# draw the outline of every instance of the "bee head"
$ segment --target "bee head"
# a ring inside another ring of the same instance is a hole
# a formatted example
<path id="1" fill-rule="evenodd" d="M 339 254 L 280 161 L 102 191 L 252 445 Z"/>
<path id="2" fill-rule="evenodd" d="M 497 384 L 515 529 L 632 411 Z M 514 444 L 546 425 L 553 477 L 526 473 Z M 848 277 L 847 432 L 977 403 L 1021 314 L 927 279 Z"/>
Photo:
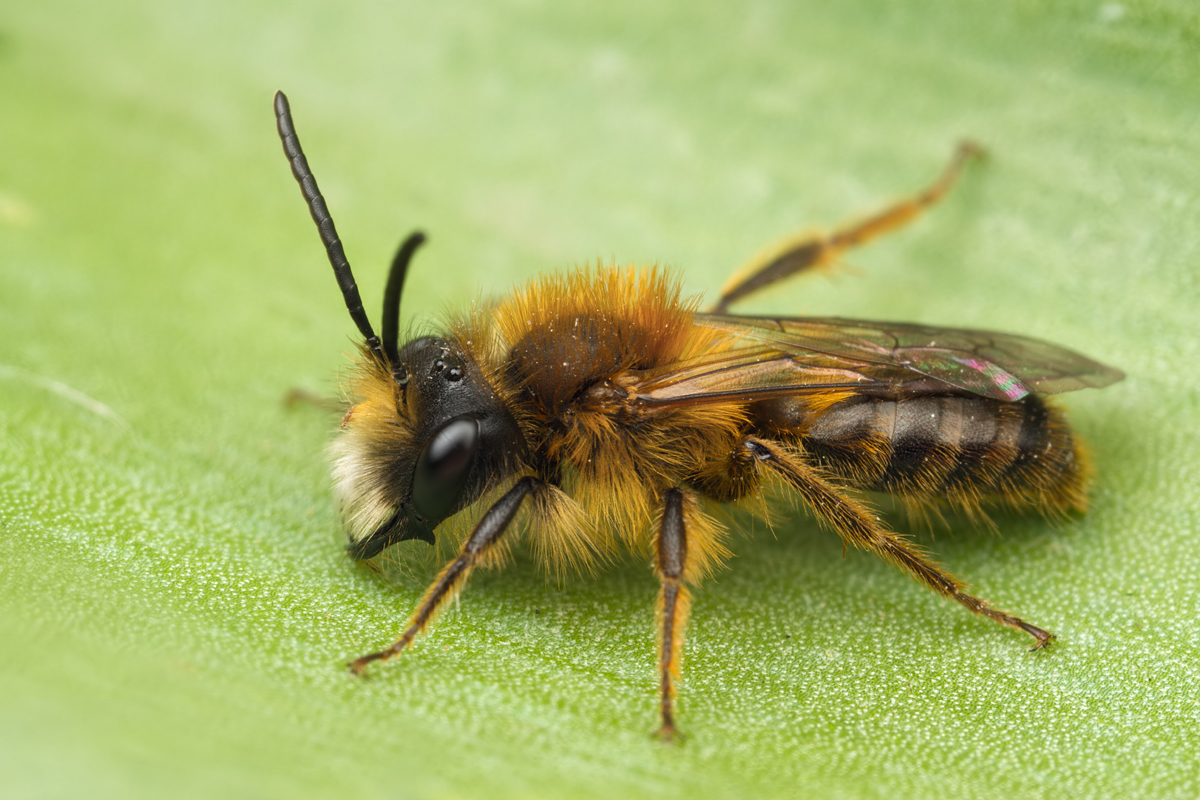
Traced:
<path id="1" fill-rule="evenodd" d="M 445 519 L 475 501 L 494 482 L 511 473 L 523 441 L 517 425 L 469 355 L 449 339 L 422 336 L 399 349 L 396 363 L 385 370 L 369 356 L 354 390 L 359 401 L 347 415 L 341 436 L 333 443 L 335 488 L 350 541 L 348 551 L 355 560 L 369 559 L 391 545 L 412 538 L 434 543 L 434 529 Z"/>
<path id="2" fill-rule="evenodd" d="M 398 348 L 398 323 L 401 291 L 410 260 L 425 238 L 419 231 L 407 237 L 393 260 L 385 291 L 381 336 L 376 335 L 364 310 L 358 288 L 326 204 L 300 145 L 286 96 L 277 91 L 274 105 L 280 141 L 325 248 L 351 317 L 365 339 L 358 376 L 352 391 L 354 405 L 343 420 L 343 434 L 333 443 L 335 485 L 350 540 L 348 551 L 357 560 L 369 559 L 393 543 L 414 538 L 433 543 L 436 525 L 479 497 L 493 480 L 500 480 L 510 472 L 524 441 L 516 424 L 466 350 L 446 338 L 421 337 Z"/>

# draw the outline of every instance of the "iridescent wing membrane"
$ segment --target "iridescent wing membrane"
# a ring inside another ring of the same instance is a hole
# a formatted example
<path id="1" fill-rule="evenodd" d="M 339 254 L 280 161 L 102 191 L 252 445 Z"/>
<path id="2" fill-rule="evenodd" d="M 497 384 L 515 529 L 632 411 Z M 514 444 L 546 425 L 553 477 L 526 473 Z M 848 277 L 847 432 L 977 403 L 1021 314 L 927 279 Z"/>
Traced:
<path id="1" fill-rule="evenodd" d="M 736 336 L 735 346 L 643 374 L 636 387 L 639 401 L 652 405 L 690 405 L 729 399 L 756 400 L 818 392 L 841 391 L 886 396 L 911 396 L 951 392 L 967 393 L 1013 402 L 1031 393 L 1051 394 L 1106 386 L 1121 379 L 1124 374 L 1066 348 L 1024 336 L 996 332 L 834 318 L 775 318 L 697 313 L 694 323 Z"/>

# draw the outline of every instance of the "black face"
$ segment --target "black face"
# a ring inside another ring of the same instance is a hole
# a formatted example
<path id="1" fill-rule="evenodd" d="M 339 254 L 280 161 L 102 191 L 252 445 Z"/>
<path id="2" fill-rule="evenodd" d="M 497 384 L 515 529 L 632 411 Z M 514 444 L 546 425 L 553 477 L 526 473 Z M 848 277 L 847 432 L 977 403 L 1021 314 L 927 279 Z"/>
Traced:
<path id="1" fill-rule="evenodd" d="M 396 507 L 391 517 L 378 529 L 347 547 L 352 557 L 360 560 L 372 557 L 390 545 L 413 537 L 434 543 L 433 529 L 444 519 L 478 498 L 487 488 L 490 480 L 501 479 L 511 472 L 524 443 L 518 426 L 476 367 L 445 338 L 422 337 L 397 348 L 400 300 L 409 262 L 426 237 L 417 231 L 406 238 L 393 260 L 385 290 L 382 319 L 382 337 L 377 337 L 365 312 L 354 277 L 329 211 L 302 150 L 286 97 L 278 91 L 274 103 L 279 135 L 290 166 L 324 245 L 347 308 L 364 339 L 368 356 L 378 365 L 388 365 L 401 394 L 402 413 L 416 421 L 416 432 L 412 442 L 390 443 L 379 459 L 372 459 L 364 481 Z"/>
<path id="2" fill-rule="evenodd" d="M 446 338 L 424 337 L 411 341 L 399 350 L 394 374 L 403 394 L 402 402 L 417 423 L 416 450 L 396 462 L 389 480 L 395 483 L 401 501 L 392 517 L 372 534 L 348 546 L 349 555 L 358 560 L 369 559 L 397 541 L 418 538 L 433 544 L 433 530 L 445 519 L 477 499 L 485 490 L 491 480 L 507 475 L 523 445 L 520 430 L 499 399 L 475 367 Z"/>

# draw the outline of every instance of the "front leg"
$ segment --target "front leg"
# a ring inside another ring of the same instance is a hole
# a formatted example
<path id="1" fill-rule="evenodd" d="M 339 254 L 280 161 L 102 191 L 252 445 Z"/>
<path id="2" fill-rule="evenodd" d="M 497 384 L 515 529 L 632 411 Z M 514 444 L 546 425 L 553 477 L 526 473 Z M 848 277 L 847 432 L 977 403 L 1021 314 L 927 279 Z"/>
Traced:
<path id="1" fill-rule="evenodd" d="M 526 496 L 543 484 L 533 477 L 523 477 L 487 511 L 463 546 L 461 553 L 442 570 L 426 592 L 401 637 L 388 648 L 362 656 L 349 664 L 351 671 L 361 676 L 370 662 L 391 659 L 411 644 L 414 639 L 429 623 L 441 607 L 461 590 L 473 569 L 509 526 Z"/>

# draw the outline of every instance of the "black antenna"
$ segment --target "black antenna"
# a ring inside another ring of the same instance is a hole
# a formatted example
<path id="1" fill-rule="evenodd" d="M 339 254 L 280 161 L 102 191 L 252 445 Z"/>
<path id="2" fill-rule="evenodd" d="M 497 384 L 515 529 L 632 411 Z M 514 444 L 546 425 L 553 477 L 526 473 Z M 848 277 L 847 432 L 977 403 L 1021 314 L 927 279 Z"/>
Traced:
<path id="1" fill-rule="evenodd" d="M 398 324 L 401 294 L 409 264 L 415 252 L 427 239 L 422 231 L 414 231 L 402 242 L 392 262 L 385 290 L 381 327 L 382 348 L 389 363 L 399 369 L 398 352 Z"/>
<path id="2" fill-rule="evenodd" d="M 369 346 L 381 363 L 389 363 L 379 339 L 375 334 L 364 309 L 359 292 L 341 242 L 330 214 L 305 157 L 295 130 L 288 101 L 282 91 L 275 93 L 274 104 L 278 132 L 286 155 L 290 161 L 292 172 L 299 186 L 326 250 L 350 315 Z M 395 356 L 394 346 L 391 355 Z"/>

